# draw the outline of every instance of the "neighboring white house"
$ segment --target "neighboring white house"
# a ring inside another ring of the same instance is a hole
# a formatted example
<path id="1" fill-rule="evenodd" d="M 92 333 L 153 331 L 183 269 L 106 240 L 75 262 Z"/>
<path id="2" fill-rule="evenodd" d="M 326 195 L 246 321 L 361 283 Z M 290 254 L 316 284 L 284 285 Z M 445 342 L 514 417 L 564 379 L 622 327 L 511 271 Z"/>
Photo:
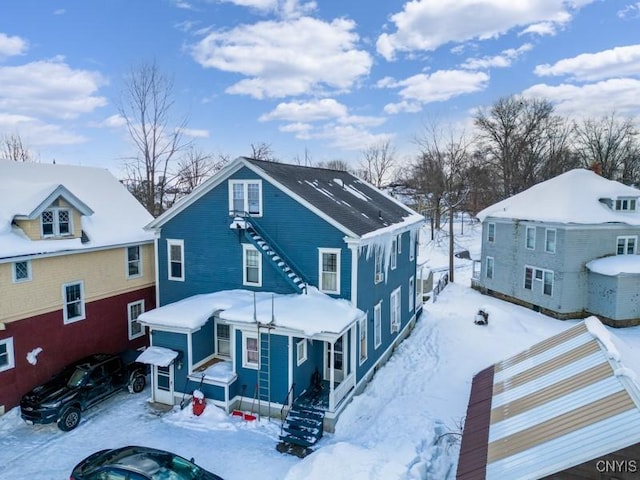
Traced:
<path id="1" fill-rule="evenodd" d="M 614 326 L 627 326 L 640 324 L 640 257 L 638 253 L 638 237 L 640 233 L 640 214 L 638 208 L 640 190 L 604 178 L 589 170 L 575 169 L 543 182 L 483 210 L 477 215 L 483 226 L 481 261 L 476 263 L 472 280 L 472 287 L 485 293 L 532 308 L 557 318 L 576 318 L 595 314 L 608 324 Z"/>

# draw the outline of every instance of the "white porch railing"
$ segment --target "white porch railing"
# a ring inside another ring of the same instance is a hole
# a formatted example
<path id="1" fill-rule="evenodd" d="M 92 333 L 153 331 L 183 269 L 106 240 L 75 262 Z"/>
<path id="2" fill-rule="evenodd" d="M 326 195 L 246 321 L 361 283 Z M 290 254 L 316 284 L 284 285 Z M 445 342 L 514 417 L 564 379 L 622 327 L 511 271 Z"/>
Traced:
<path id="1" fill-rule="evenodd" d="M 330 392 L 329 401 L 329 411 L 334 412 L 335 408 L 351 389 L 355 387 L 355 374 L 351 373 L 334 389 Z"/>

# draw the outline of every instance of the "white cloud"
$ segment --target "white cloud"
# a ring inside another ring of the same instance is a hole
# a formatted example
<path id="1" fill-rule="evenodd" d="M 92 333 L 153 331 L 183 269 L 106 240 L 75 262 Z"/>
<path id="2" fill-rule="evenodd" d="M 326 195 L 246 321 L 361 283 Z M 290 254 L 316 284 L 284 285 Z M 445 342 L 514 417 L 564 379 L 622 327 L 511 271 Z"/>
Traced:
<path id="1" fill-rule="evenodd" d="M 28 45 L 27 41 L 17 36 L 9 36 L 5 34 L 0 32 L 0 59 L 4 57 L 15 56 L 24 54 L 28 50 Z"/>
<path id="2" fill-rule="evenodd" d="M 478 69 L 499 68 L 509 67 L 515 59 L 516 60 L 525 53 L 533 49 L 533 44 L 527 43 L 516 49 L 509 49 L 502 51 L 499 55 L 491 56 L 487 56 L 480 58 L 475 58 L 467 59 L 461 66 L 461 68 L 476 70 Z"/>
<path id="3" fill-rule="evenodd" d="M 227 3 L 231 3 L 238 6 L 249 8 L 265 13 L 275 13 L 285 18 L 298 17 L 308 13 L 316 9 L 317 5 L 315 1 L 302 2 L 299 0 L 221 0 Z"/>
<path id="4" fill-rule="evenodd" d="M 430 51 L 450 42 L 462 42 L 475 39 L 480 40 L 495 38 L 516 27 L 525 27 L 545 22 L 557 25 L 563 24 L 570 20 L 573 11 L 596 0 L 577 0 L 570 2 L 563 0 L 427 0 L 410 0 L 405 3 L 403 10 L 391 16 L 391 20 L 395 26 L 395 31 L 391 33 L 383 33 L 377 40 L 377 51 L 388 60 L 393 60 L 397 52 Z"/>
<path id="5" fill-rule="evenodd" d="M 209 130 L 201 129 L 182 128 L 180 130 L 183 135 L 190 138 L 209 138 L 210 134 Z"/>
<path id="6" fill-rule="evenodd" d="M 389 104 L 385 108 L 386 113 L 414 112 L 419 110 L 420 105 L 434 102 L 445 101 L 457 96 L 482 90 L 487 86 L 489 76 L 483 72 L 471 72 L 463 70 L 442 70 L 429 74 L 418 74 L 403 80 L 393 83 L 388 81 L 384 82 L 387 88 L 400 88 L 399 94 L 402 98 L 402 102 Z"/>
<path id="7" fill-rule="evenodd" d="M 579 86 L 567 84 L 552 86 L 545 84 L 535 85 L 525 90 L 522 95 L 530 97 L 545 98 L 555 104 L 557 113 L 575 118 L 588 117 L 597 117 L 610 114 L 614 109 L 617 113 L 635 115 L 640 114 L 640 80 L 627 78 L 625 79 L 611 79 L 595 83 Z"/>
<path id="8" fill-rule="evenodd" d="M 546 64 L 536 66 L 534 73 L 539 76 L 566 76 L 581 81 L 592 81 L 610 78 L 640 75 L 640 44 L 625 46 L 621 46 L 595 53 L 587 53 L 561 60 L 552 65 Z"/>
<path id="9" fill-rule="evenodd" d="M 279 130 L 286 133 L 294 133 L 296 138 L 302 140 L 307 140 L 311 139 L 310 131 L 311 133 L 313 126 L 305 123 L 297 122 L 295 123 L 287 124 L 279 127 Z"/>
<path id="10" fill-rule="evenodd" d="M 64 130 L 61 126 L 53 124 L 46 123 L 36 118 L 25 115 L 9 114 L 0 112 L 0 131 L 5 132 L 17 132 L 21 137 L 25 145 L 37 147 L 39 146 L 64 145 L 76 144 L 85 142 L 87 138 L 69 131 Z"/>
<path id="11" fill-rule="evenodd" d="M 301 95 L 317 89 L 328 88 L 347 91 L 360 77 L 369 73 L 372 63 L 371 57 L 366 51 L 357 49 L 358 36 L 354 31 L 356 25 L 352 20 L 336 19 L 329 23 L 309 17 L 303 17 L 288 21 L 265 21 L 250 25 L 242 25 L 230 30 L 219 30 L 210 33 L 191 49 L 195 60 L 206 68 L 214 68 L 228 72 L 238 73 L 249 77 L 238 82 L 227 89 L 227 93 L 249 95 L 257 98 Z"/>
<path id="12" fill-rule="evenodd" d="M 100 86 L 106 83 L 105 79 L 98 73 L 85 70 L 74 70 L 60 59 L 48 61 L 39 61 L 17 66 L 0 66 L 0 109 L 10 112 L 32 115 L 42 115 L 59 118 L 74 118 L 82 114 L 87 113 L 107 104 L 106 98 L 95 95 Z"/>
<path id="13" fill-rule="evenodd" d="M 64 15 L 66 12 L 66 10 L 62 8 L 60 9 L 58 9 L 54 10 L 53 14 L 56 15 Z"/>
<path id="14" fill-rule="evenodd" d="M 555 35 L 556 31 L 557 24 L 550 22 L 538 22 L 540 23 L 533 24 L 521 31 L 518 35 L 522 35 L 529 34 L 541 36 L 551 36 Z"/>
<path id="15" fill-rule="evenodd" d="M 378 134 L 374 134 L 366 130 L 353 125 L 331 124 L 326 124 L 323 128 L 311 135 L 311 138 L 324 140 L 328 140 L 331 147 L 354 151 L 361 151 L 364 146 L 392 139 L 393 135 L 384 133 Z"/>
<path id="16" fill-rule="evenodd" d="M 640 2 L 636 2 L 635 4 L 631 4 L 627 5 L 622 9 L 617 12 L 618 17 L 622 19 L 629 19 L 640 18 Z"/>
<path id="17" fill-rule="evenodd" d="M 275 109 L 259 118 L 260 121 L 281 120 L 299 122 L 309 122 L 330 119 L 338 117 L 343 117 L 347 115 L 347 107 L 334 99 L 328 98 L 315 100 L 305 102 L 294 102 L 280 103 Z"/>
<path id="18" fill-rule="evenodd" d="M 108 117 L 94 126 L 102 128 L 104 127 L 109 128 L 120 128 L 126 126 L 126 119 L 122 116 L 118 114 L 115 114 Z"/>

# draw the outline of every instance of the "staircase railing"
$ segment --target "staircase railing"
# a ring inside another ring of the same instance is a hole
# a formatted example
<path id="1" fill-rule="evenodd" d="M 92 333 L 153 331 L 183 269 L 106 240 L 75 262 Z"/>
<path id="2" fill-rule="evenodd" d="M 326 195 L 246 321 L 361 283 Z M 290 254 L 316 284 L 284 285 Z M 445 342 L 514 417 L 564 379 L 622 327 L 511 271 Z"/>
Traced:
<path id="1" fill-rule="evenodd" d="M 297 276 L 303 280 L 306 285 L 310 283 L 307 277 L 301 272 L 303 272 L 284 252 L 278 245 L 266 232 L 264 228 L 260 225 L 258 221 L 247 212 L 243 212 L 243 214 L 237 216 L 242 216 L 246 222 L 248 222 L 253 229 L 273 248 L 276 253 L 289 267 Z"/>
<path id="2" fill-rule="evenodd" d="M 283 433 L 284 423 L 285 425 L 286 416 L 284 415 L 284 411 L 286 407 L 293 403 L 293 397 L 295 385 L 295 383 L 293 383 L 288 391 L 284 401 L 282 405 L 280 414 L 281 418 L 281 434 Z"/>

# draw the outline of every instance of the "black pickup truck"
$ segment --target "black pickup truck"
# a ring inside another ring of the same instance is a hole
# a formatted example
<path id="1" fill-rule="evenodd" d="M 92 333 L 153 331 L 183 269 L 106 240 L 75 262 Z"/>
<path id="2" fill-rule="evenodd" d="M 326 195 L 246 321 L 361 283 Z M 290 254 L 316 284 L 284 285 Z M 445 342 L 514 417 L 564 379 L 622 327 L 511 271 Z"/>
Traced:
<path id="1" fill-rule="evenodd" d="M 59 428 L 64 431 L 73 430 L 81 421 L 81 412 L 120 391 L 127 389 L 134 394 L 144 390 L 146 383 L 147 366 L 134 361 L 138 352 L 127 351 L 120 354 L 95 354 L 82 359 L 70 365 L 43 385 L 38 386 L 23 396 L 20 403 L 21 417 L 29 424 L 46 424 L 56 422 Z"/>

